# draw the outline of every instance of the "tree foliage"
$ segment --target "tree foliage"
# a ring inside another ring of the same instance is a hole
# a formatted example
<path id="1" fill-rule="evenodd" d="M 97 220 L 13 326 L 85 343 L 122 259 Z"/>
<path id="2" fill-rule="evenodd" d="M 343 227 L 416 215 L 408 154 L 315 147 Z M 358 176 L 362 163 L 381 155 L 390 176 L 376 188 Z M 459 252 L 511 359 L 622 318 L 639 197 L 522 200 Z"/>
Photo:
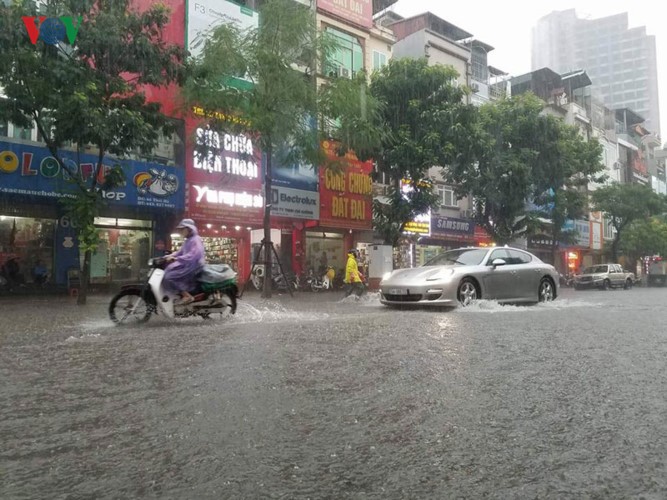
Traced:
<path id="1" fill-rule="evenodd" d="M 48 150 L 79 187 L 79 196 L 66 206 L 79 229 L 80 250 L 85 254 L 79 303 L 85 303 L 91 251 L 96 248 L 99 236 L 94 227 L 94 219 L 103 204 L 101 191 L 123 182 L 122 172 L 118 166 L 98 185 L 99 174 L 106 154 L 122 157 L 136 151 L 148 152 L 155 146 L 161 132 L 170 133 L 170 123 L 160 111 L 159 104 L 147 102 L 143 90 L 146 85 L 160 86 L 184 80 L 183 50 L 167 43 L 162 39 L 162 30 L 169 20 L 169 11 L 163 4 L 155 4 L 143 12 L 132 11 L 129 0 L 51 0 L 39 6 L 32 1 L 20 0 L 0 7 L 0 64 L 5 70 L 0 73 L 0 80 L 6 99 L 0 100 L 0 117 L 22 127 L 31 127 L 34 122 Z M 82 16 L 74 46 L 64 43 L 49 45 L 40 40 L 34 45 L 30 41 L 21 17 L 41 15 L 49 17 L 65 15 Z M 92 145 L 97 152 L 98 160 L 95 173 L 85 178 L 63 161 L 63 148 L 73 145 L 80 151 L 85 145 Z"/>
<path id="2" fill-rule="evenodd" d="M 591 198 L 596 210 L 603 211 L 611 222 L 616 232 L 612 245 L 612 259 L 617 260 L 620 242 L 627 228 L 636 221 L 640 221 L 665 212 L 666 208 L 665 197 L 656 193 L 649 187 L 638 184 L 622 184 L 614 183 L 602 187 L 594 191 Z"/>
<path id="3" fill-rule="evenodd" d="M 484 228 L 498 244 L 506 244 L 542 226 L 541 217 L 551 220 L 549 231 L 555 244 L 568 237 L 562 229 L 567 219 L 577 218 L 585 213 L 586 205 L 585 187 L 591 180 L 599 180 L 596 175 L 602 170 L 600 145 L 596 140 L 586 141 L 575 127 L 566 125 L 556 117 L 543 113 L 544 103 L 533 94 L 522 94 L 511 98 L 483 105 L 479 111 L 480 118 L 474 147 L 476 163 L 455 163 L 445 171 L 447 180 L 454 185 L 459 196 L 472 195 L 476 222 Z"/>
<path id="4" fill-rule="evenodd" d="M 562 241 L 571 242 L 575 235 L 563 229 L 566 222 L 588 214 L 588 198 L 587 187 L 590 182 L 600 182 L 603 178 L 600 173 L 604 168 L 602 161 L 602 147 L 597 139 L 585 140 L 577 127 L 567 125 L 554 116 L 547 115 L 538 121 L 538 128 L 533 136 L 538 154 L 537 164 L 533 174 L 533 200 L 538 209 L 534 212 L 539 216 L 549 220 L 548 230 L 553 243 L 552 250 L 554 261 L 558 243 Z"/>
<path id="5" fill-rule="evenodd" d="M 620 250 L 633 261 L 641 257 L 654 255 L 667 256 L 667 222 L 663 216 L 657 216 L 649 218 L 637 220 L 630 224 L 623 233 L 620 242 Z"/>
<path id="6" fill-rule="evenodd" d="M 371 92 L 383 105 L 381 112 L 381 125 L 386 134 L 373 156 L 377 163 L 377 174 L 383 174 L 390 184 L 386 202 L 374 200 L 374 226 L 388 244 L 395 245 L 403 233 L 405 224 L 438 205 L 438 199 L 434 192 L 429 170 L 434 167 L 442 167 L 457 163 L 469 168 L 470 164 L 476 116 L 475 107 L 465 103 L 467 90 L 456 84 L 458 73 L 451 67 L 439 65 L 429 66 L 427 59 L 405 59 L 393 60 L 372 76 Z M 409 187 L 405 192 L 401 188 L 401 180 L 407 180 Z"/>
<path id="7" fill-rule="evenodd" d="M 368 91 L 366 79 L 361 75 L 351 80 L 337 79 L 317 87 L 317 68 L 325 63 L 337 46 L 332 37 L 318 31 L 314 11 L 292 0 L 266 0 L 259 9 L 260 28 L 242 31 L 230 24 L 219 25 L 209 35 L 202 54 L 193 64 L 193 74 L 185 89 L 186 101 L 201 107 L 211 116 L 223 111 L 227 116 L 243 117 L 243 120 L 209 119 L 208 126 L 218 132 L 244 133 L 254 136 L 261 150 L 266 155 L 265 200 L 271 200 L 271 172 L 274 161 L 322 166 L 329 162 L 320 145 L 324 137 L 339 141 L 341 158 L 349 150 L 355 150 L 361 158 L 366 158 L 380 134 L 376 126 L 379 104 Z M 265 203 L 264 218 L 264 242 L 270 246 L 270 203 Z M 210 154 L 215 146 L 205 142 L 196 149 L 203 158 Z M 271 251 L 265 251 L 265 268 L 271 270 Z M 271 296 L 270 279 L 265 281 L 264 297 Z M 240 77 L 249 80 L 251 84 L 239 82 Z M 331 167 L 344 168 L 340 163 Z"/>

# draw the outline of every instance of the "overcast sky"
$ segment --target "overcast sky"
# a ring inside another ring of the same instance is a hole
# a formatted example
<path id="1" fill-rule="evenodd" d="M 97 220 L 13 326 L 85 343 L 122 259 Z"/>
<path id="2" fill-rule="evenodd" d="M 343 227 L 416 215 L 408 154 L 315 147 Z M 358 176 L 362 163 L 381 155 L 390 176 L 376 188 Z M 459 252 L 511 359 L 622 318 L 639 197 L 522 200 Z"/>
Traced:
<path id="1" fill-rule="evenodd" d="M 659 87 L 661 128 L 664 142 L 667 137 L 667 56 L 667 3 L 660 1 L 654 3 L 625 0 L 562 0 L 558 1 L 540 0 L 399 0 L 391 9 L 403 16 L 410 16 L 429 11 L 471 33 L 476 37 L 495 48 L 489 55 L 489 63 L 515 76 L 531 71 L 531 31 L 539 18 L 555 10 L 563 10 L 575 8 L 580 18 L 597 18 L 628 11 L 630 27 L 646 26 L 648 35 L 656 35 Z"/>

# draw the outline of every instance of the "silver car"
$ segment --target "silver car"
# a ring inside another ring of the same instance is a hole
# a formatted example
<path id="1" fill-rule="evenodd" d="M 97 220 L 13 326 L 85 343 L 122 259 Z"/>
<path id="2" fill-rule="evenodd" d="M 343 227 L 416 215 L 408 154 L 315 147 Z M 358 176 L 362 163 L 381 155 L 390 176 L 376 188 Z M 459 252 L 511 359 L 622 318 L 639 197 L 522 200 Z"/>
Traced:
<path id="1" fill-rule="evenodd" d="M 404 305 L 408 304 L 442 306 L 468 305 L 477 299 L 484 299 L 515 303 L 533 303 L 553 300 L 558 296 L 559 276 L 555 268 L 526 251 L 507 247 L 475 248 L 473 247 L 447 251 L 437 256 L 422 267 L 396 270 L 386 275 L 380 284 L 381 302 L 387 305 Z"/>

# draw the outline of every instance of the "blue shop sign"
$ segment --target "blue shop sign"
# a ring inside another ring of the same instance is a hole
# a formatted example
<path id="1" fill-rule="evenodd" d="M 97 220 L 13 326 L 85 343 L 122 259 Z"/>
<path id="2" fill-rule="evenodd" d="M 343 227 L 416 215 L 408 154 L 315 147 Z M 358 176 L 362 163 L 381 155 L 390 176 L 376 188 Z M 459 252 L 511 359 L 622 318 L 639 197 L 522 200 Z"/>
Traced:
<path id="1" fill-rule="evenodd" d="M 475 225 L 474 221 L 466 219 L 461 219 L 443 216 L 432 216 L 431 223 L 431 230 L 432 234 L 471 236 L 472 237 L 474 235 Z"/>
<path id="2" fill-rule="evenodd" d="M 47 148 L 0 141 L 0 196 L 9 195 L 17 195 L 32 198 L 74 198 L 79 188 L 69 172 L 62 170 L 60 165 L 50 154 Z M 125 185 L 101 193 L 111 206 L 136 206 L 141 207 L 180 210 L 184 210 L 184 169 L 151 163 L 105 157 L 100 177 L 115 165 L 122 166 L 125 176 Z M 62 151 L 63 159 L 69 170 L 75 173 L 89 184 L 96 170 L 97 156 L 92 154 L 81 154 L 71 151 Z"/>

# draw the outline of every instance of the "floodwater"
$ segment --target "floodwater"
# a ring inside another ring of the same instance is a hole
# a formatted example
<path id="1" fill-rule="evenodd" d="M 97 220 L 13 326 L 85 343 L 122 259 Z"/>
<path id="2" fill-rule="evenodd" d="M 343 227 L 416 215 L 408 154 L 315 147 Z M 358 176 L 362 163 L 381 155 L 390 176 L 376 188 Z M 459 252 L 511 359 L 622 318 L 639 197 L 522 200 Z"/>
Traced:
<path id="1" fill-rule="evenodd" d="M 567 289 L 555 303 L 533 306 L 506 306 L 484 301 L 461 310 L 390 310 L 379 304 L 377 296 L 341 300 L 341 295 L 304 293 L 267 302 L 251 295 L 239 303 L 237 315 L 227 321 L 188 320 L 171 322 L 155 317 L 143 327 L 118 328 L 106 318 L 107 297 L 94 298 L 83 309 L 64 298 L 0 301 L 0 498 L 126 498 L 139 496 L 176 498 L 667 498 L 666 355 L 667 289 L 629 290 L 577 292 Z"/>

